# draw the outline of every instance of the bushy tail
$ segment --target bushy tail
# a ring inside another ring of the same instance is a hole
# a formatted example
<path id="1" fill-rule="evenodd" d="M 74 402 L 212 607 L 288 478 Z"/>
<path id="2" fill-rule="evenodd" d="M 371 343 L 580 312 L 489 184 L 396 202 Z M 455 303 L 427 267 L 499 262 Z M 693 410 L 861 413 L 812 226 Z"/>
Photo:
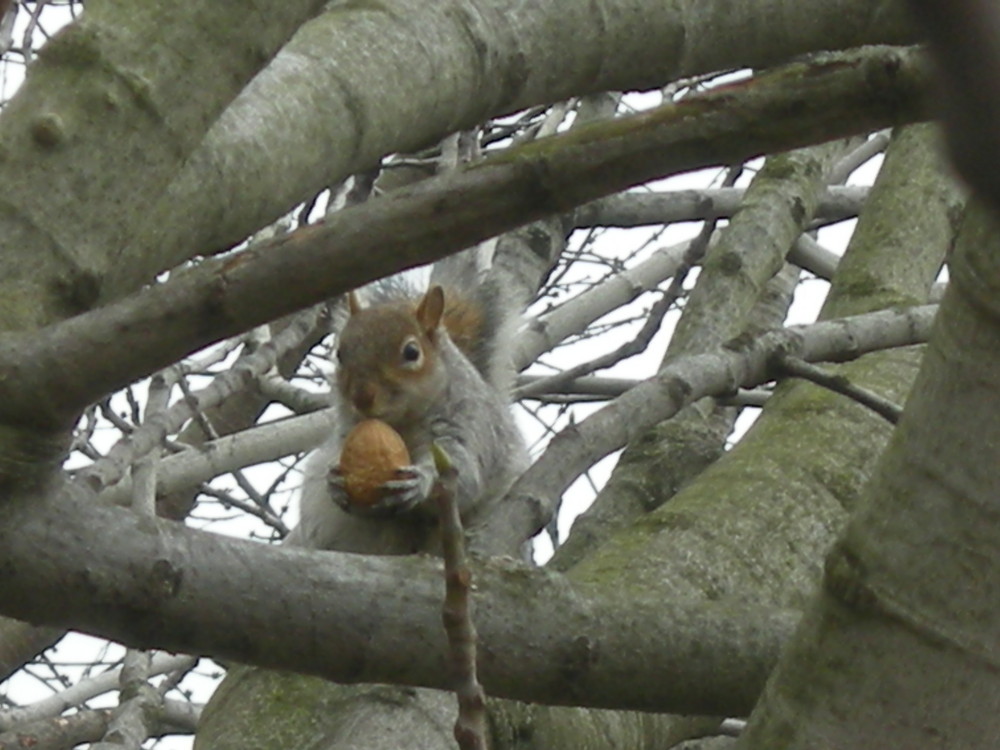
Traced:
<path id="1" fill-rule="evenodd" d="M 514 337 L 520 324 L 521 312 L 519 302 L 504 286 L 501 269 L 489 268 L 489 252 L 481 247 L 476 247 L 445 259 L 435 264 L 431 277 L 431 283 L 440 284 L 445 290 L 446 303 L 444 321 L 452 340 L 476 368 L 484 380 L 506 397 L 511 391 L 514 377 L 512 354 Z"/>

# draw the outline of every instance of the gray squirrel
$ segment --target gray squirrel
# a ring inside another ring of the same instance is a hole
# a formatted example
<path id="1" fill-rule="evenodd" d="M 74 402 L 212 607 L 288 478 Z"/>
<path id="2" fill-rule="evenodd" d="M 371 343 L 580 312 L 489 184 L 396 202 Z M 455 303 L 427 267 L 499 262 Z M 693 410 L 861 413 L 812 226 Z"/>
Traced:
<path id="1" fill-rule="evenodd" d="M 301 498 L 301 521 L 287 542 L 310 548 L 388 555 L 422 552 L 440 554 L 436 510 L 427 499 L 436 477 L 430 446 L 435 441 L 447 454 L 457 471 L 456 501 L 467 529 L 502 497 L 528 464 L 527 449 L 510 412 L 508 390 L 513 373 L 509 355 L 516 316 L 499 283 L 483 281 L 468 291 L 432 285 L 421 297 L 397 283 L 375 287 L 380 298 L 364 308 L 352 292 L 349 315 L 339 337 L 333 397 L 337 416 L 332 436 L 307 459 Z M 383 485 L 382 500 L 367 509 L 348 502 L 339 468 L 340 452 L 348 432 L 360 421 L 374 417 L 388 423 L 403 439 L 413 463 L 396 471 L 396 478 Z"/>

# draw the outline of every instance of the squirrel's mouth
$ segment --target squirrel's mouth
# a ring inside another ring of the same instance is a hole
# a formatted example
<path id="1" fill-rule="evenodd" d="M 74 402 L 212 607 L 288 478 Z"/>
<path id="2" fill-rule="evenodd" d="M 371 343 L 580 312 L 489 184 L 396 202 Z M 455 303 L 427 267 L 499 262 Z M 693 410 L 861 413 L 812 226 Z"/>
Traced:
<path id="1" fill-rule="evenodd" d="M 352 406 L 359 417 L 366 419 L 378 419 L 391 424 L 397 415 L 390 405 L 382 402 L 372 402 L 360 404 L 354 402 Z"/>
<path id="2" fill-rule="evenodd" d="M 359 417 L 367 419 L 384 419 L 383 414 L 384 410 L 375 408 L 374 406 L 369 406 L 361 407 L 356 404 L 352 404 L 354 410 Z"/>

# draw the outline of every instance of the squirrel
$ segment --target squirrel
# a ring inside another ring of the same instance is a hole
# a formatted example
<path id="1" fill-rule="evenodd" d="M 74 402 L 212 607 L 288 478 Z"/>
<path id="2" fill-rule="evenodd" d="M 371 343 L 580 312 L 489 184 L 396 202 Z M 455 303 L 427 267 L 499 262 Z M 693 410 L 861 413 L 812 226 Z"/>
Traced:
<path id="1" fill-rule="evenodd" d="M 427 500 L 437 476 L 431 452 L 433 442 L 445 451 L 457 471 L 456 501 L 466 529 L 502 496 L 528 465 L 527 448 L 510 411 L 507 391 L 513 374 L 510 352 L 513 317 L 499 283 L 481 282 L 469 295 L 434 284 L 419 298 L 391 283 L 375 289 L 383 298 L 363 308 L 354 292 L 349 295 L 349 316 L 339 336 L 333 397 L 337 416 L 332 436 L 307 459 L 301 502 L 301 521 L 288 540 L 292 544 L 319 549 L 388 555 L 421 552 L 439 554 L 440 541 L 435 507 Z M 379 503 L 362 508 L 348 500 L 338 462 L 346 435 L 360 421 L 372 418 L 384 421 L 402 437 L 413 463 L 396 471 L 396 478 L 382 485 Z"/>

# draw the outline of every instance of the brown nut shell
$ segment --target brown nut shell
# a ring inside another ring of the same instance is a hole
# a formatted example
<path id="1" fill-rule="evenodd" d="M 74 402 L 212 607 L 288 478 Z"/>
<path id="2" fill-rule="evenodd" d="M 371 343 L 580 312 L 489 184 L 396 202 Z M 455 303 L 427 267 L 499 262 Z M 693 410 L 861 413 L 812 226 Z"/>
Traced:
<path id="1" fill-rule="evenodd" d="M 381 500 L 381 486 L 394 479 L 399 468 L 410 465 L 411 461 L 407 448 L 399 434 L 388 423 L 375 419 L 368 419 L 357 424 L 349 433 L 344 443 L 340 458 L 340 468 L 348 498 L 357 505 L 370 506 Z"/>

